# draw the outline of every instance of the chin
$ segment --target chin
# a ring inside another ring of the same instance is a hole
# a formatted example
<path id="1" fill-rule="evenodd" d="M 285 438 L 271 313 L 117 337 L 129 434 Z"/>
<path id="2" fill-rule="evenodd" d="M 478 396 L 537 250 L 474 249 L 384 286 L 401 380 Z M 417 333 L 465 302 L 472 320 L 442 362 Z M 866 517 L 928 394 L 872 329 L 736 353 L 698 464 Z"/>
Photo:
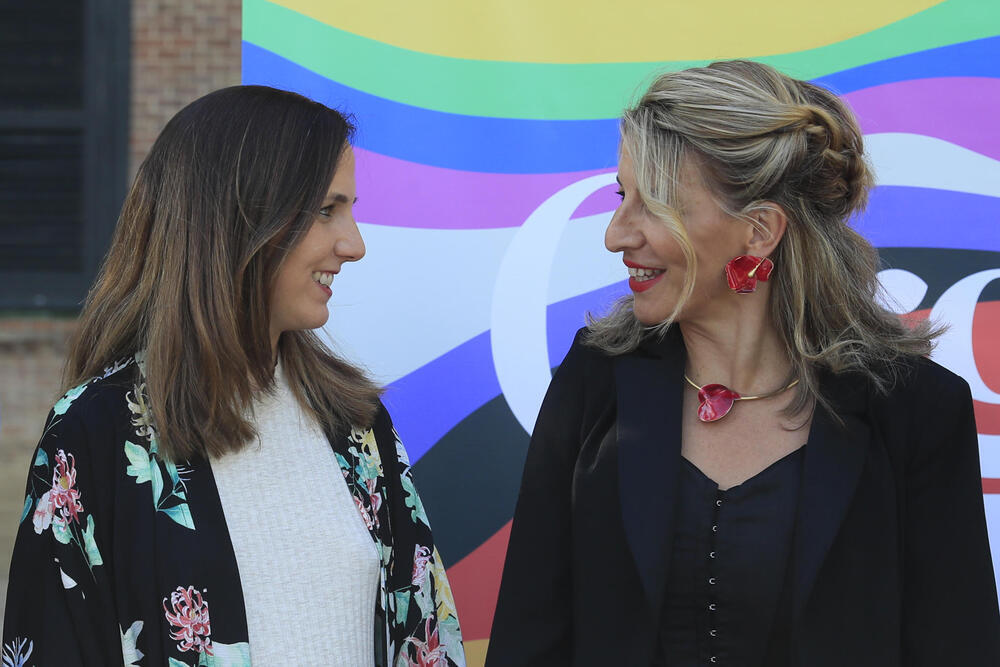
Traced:
<path id="1" fill-rule="evenodd" d="M 304 317 L 300 323 L 299 330 L 314 330 L 322 327 L 329 321 L 329 313 L 325 311 L 321 314 L 317 313 L 309 317 Z"/>
<path id="2" fill-rule="evenodd" d="M 639 322 L 645 326 L 655 326 L 660 324 L 666 320 L 672 313 L 672 308 L 661 307 L 651 308 L 645 308 L 635 304 L 633 307 L 633 312 Z"/>

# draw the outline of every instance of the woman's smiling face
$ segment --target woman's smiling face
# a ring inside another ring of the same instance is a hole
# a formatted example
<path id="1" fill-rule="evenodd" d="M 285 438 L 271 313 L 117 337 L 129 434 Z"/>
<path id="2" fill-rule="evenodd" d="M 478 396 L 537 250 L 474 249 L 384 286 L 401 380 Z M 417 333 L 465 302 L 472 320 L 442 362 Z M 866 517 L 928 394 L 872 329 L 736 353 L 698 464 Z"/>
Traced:
<path id="1" fill-rule="evenodd" d="M 289 252 L 280 266 L 271 295 L 271 311 L 270 326 L 272 342 L 276 342 L 282 331 L 313 329 L 323 326 L 329 317 L 327 302 L 332 295 L 331 284 L 344 263 L 360 260 L 365 253 L 365 246 L 353 216 L 353 206 L 356 200 L 354 157 L 349 145 L 340 158 L 326 197 L 309 229 Z"/>
<path id="2" fill-rule="evenodd" d="M 630 272 L 629 286 L 634 294 L 634 314 L 643 325 L 656 325 L 670 317 L 684 293 L 687 262 L 682 246 L 668 225 L 647 209 L 638 192 L 633 161 L 628 151 L 623 148 L 619 162 L 618 178 L 622 202 L 614 214 L 605 235 L 606 247 L 612 252 L 623 252 L 623 259 Z M 677 322 L 704 316 L 725 305 L 732 296 L 723 274 L 726 263 L 735 256 L 745 254 L 753 229 L 748 223 L 726 213 L 706 186 L 698 168 L 689 160 L 681 171 L 677 188 L 679 216 L 696 258 L 694 291 L 675 318 Z"/>

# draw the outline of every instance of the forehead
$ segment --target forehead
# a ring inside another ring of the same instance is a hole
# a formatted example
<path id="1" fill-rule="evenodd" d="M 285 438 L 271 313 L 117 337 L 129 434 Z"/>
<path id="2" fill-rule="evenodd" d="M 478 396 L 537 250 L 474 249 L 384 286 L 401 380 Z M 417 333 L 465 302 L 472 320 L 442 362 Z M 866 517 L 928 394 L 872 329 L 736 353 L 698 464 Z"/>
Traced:
<path id="1" fill-rule="evenodd" d="M 330 185 L 329 189 L 331 193 L 335 191 L 347 194 L 354 191 L 355 183 L 355 159 L 353 150 L 348 144 L 338 160 Z M 343 192 L 346 190 L 350 192 Z"/>
<path id="2" fill-rule="evenodd" d="M 659 198 L 670 200 L 683 200 L 686 193 L 705 192 L 710 194 L 712 190 L 701 161 L 696 155 L 687 152 L 674 164 L 643 165 L 647 169 L 639 169 L 643 172 L 643 178 L 649 181 L 645 189 Z M 623 143 L 619 151 L 618 174 L 619 182 L 633 186 L 637 186 L 636 164 L 628 147 Z M 658 182 L 652 182 L 654 178 Z"/>

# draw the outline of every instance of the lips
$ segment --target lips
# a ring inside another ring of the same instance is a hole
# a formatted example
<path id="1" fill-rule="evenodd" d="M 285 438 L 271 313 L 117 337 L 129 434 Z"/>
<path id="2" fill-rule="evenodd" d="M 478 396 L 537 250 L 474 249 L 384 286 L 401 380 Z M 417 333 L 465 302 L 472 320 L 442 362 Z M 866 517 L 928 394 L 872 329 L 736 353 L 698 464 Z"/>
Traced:
<path id="1" fill-rule="evenodd" d="M 332 290 L 330 286 L 332 284 L 334 277 L 334 272 L 326 271 L 314 271 L 312 274 L 312 278 L 314 282 L 323 292 L 327 298 L 332 297 Z"/>
<path id="2" fill-rule="evenodd" d="M 628 283 L 631 290 L 636 293 L 644 292 L 654 286 L 662 277 L 666 271 L 665 269 L 644 266 L 624 259 L 624 264 L 628 267 L 630 277 Z"/>

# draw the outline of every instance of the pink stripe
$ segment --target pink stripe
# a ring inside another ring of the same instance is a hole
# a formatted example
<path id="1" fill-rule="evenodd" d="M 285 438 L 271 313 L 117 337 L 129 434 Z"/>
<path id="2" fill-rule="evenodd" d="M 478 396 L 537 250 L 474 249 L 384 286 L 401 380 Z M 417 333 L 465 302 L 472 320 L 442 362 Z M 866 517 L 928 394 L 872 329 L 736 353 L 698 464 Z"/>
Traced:
<path id="1" fill-rule="evenodd" d="M 1000 115 L 1000 78 L 955 77 L 922 79 L 881 85 L 847 94 L 843 97 L 851 104 L 859 118 L 864 133 L 903 132 L 926 135 L 942 139 L 996 159 L 1000 159 L 1000 132 L 996 131 L 997 120 Z"/>
<path id="2" fill-rule="evenodd" d="M 498 174 L 462 171 L 424 165 L 385 156 L 358 148 L 356 152 L 359 202 L 355 213 L 360 221 L 389 226 L 434 229 L 485 229 L 517 227 L 546 199 L 563 187 L 592 175 L 614 171 L 614 167 L 596 170 L 550 174 Z M 1000 108 L 1000 78 L 955 77 L 913 80 L 872 87 L 844 95 L 857 114 L 865 133 L 906 132 L 936 137 L 1000 160 L 1000 133 L 993 131 Z M 611 188 L 605 188 L 585 201 L 572 217 L 578 217 L 611 211 L 618 204 Z"/>
<path id="3" fill-rule="evenodd" d="M 590 176 L 615 170 L 608 169 L 550 174 L 497 174 L 461 171 L 418 164 L 355 148 L 357 188 L 359 200 L 355 210 L 357 219 L 364 222 L 389 226 L 435 229 L 479 229 L 518 227 L 544 201 L 563 187 Z M 578 212 L 576 216 L 593 213 L 596 203 L 583 202 L 588 213 Z"/>

